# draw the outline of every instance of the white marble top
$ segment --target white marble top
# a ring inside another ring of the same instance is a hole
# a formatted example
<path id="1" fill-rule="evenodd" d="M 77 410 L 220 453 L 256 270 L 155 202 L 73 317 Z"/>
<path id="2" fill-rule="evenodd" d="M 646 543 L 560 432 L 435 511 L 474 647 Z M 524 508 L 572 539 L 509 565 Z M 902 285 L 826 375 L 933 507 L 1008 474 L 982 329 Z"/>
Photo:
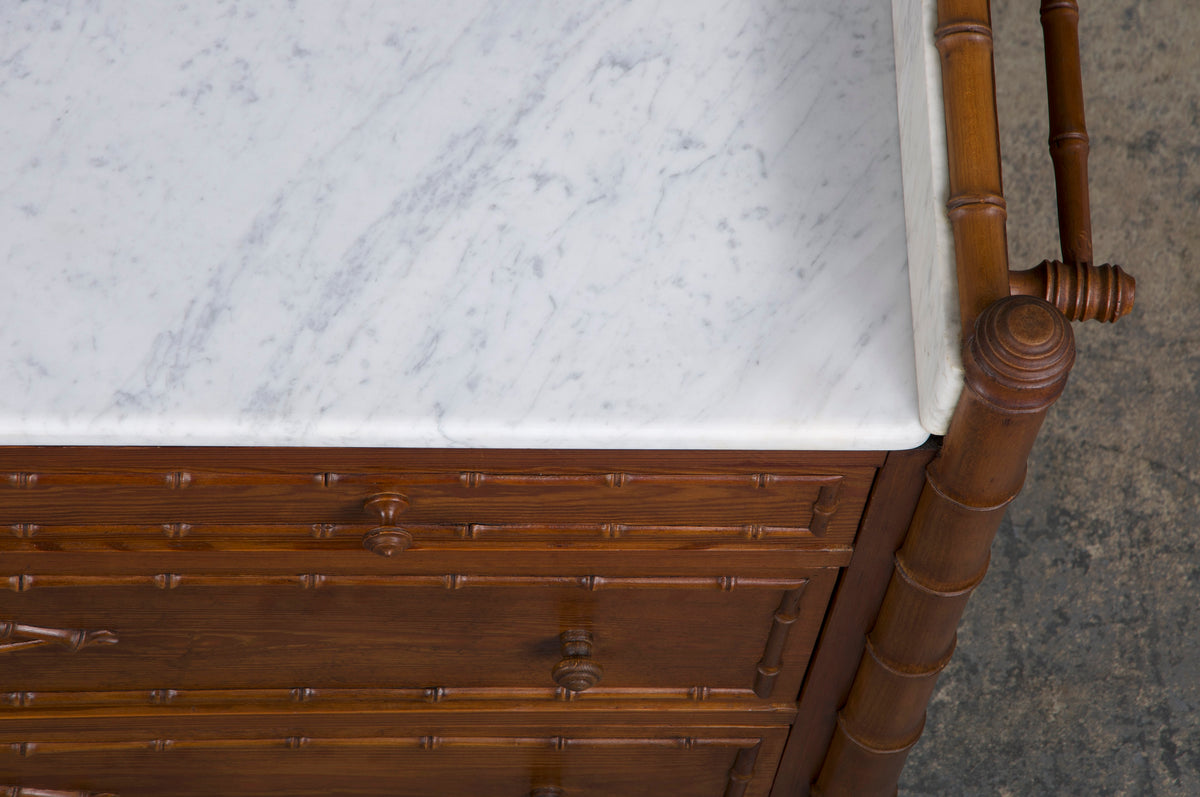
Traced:
<path id="1" fill-rule="evenodd" d="M 944 304 L 947 250 L 936 251 L 941 199 L 924 158 L 945 158 L 928 126 L 942 111 L 927 69 L 929 3 L 898 0 L 902 89 L 907 191 L 927 182 L 930 195 L 910 203 L 909 228 L 930 230 L 906 237 L 892 18 L 875 0 L 587 0 L 295 1 L 134 3 L 100 0 L 81 6 L 34 2 L 0 4 L 0 264 L 0 444 L 113 444 L 876 449 L 912 447 L 943 428 L 957 388 Z M 907 252 L 912 245 L 942 260 L 914 274 L 922 331 L 915 350 Z M 925 347 L 920 403 L 915 355 Z"/>

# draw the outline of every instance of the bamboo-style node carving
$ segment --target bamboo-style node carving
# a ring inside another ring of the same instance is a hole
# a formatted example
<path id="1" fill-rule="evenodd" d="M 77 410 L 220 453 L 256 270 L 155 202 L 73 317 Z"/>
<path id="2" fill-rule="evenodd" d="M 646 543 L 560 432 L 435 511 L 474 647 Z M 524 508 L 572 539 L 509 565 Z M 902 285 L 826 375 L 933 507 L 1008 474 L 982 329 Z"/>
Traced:
<path id="1" fill-rule="evenodd" d="M 822 486 L 819 491 L 817 499 L 813 507 L 809 531 L 816 537 L 823 537 L 828 529 L 829 523 L 839 507 L 839 495 L 842 484 L 840 479 L 835 484 Z"/>
<path id="2" fill-rule="evenodd" d="M 0 785 L 0 797 L 119 797 L 115 794 L 107 792 L 91 792 L 68 790 L 43 789 L 31 787 L 9 786 Z"/>
<path id="3" fill-rule="evenodd" d="M 38 479 L 38 474 L 30 472 L 16 472 L 8 474 L 8 481 L 15 487 L 23 489 L 32 488 L 36 486 Z"/>
<path id="4" fill-rule="evenodd" d="M 1103 322 L 1114 322 L 1130 312 L 1134 304 L 1136 280 L 1119 266 L 1108 264 L 1093 266 L 1080 263 L 1070 264 L 1057 261 L 1044 261 L 1033 269 L 1010 272 L 1010 288 L 1013 295 L 1036 296 L 1052 304 L 1071 321 L 1097 320 Z"/>
<path id="5" fill-rule="evenodd" d="M 737 754 L 733 765 L 728 773 L 727 784 L 724 797 L 743 797 L 753 778 L 753 772 L 761 747 L 761 743 L 740 749 Z"/>
<path id="6" fill-rule="evenodd" d="M 775 682 L 781 672 L 783 653 L 791 627 L 800 617 L 799 607 L 805 587 L 801 587 L 785 592 L 780 604 L 775 613 L 763 655 L 757 666 L 754 689 L 755 694 L 762 699 L 772 695 Z"/>
<path id="7" fill-rule="evenodd" d="M 1010 291 L 1015 295 L 1037 296 L 1053 304 L 1071 320 L 1115 321 L 1133 309 L 1135 280 L 1116 265 L 1094 266 L 1088 179 L 1089 138 L 1086 129 L 1078 31 L 1079 9 L 1075 0 L 1041 0 L 1041 18 L 1044 38 L 1049 126 L 1049 148 L 1054 170 L 1062 261 L 1045 261 L 1033 269 L 1009 272 Z"/>
<path id="8" fill-rule="evenodd" d="M 378 555 L 390 557 L 407 549 L 413 543 L 413 534 L 397 525 L 399 516 L 408 506 L 410 502 L 407 497 L 398 493 L 381 493 L 369 497 L 363 505 L 366 510 L 379 516 L 381 525 L 372 529 L 364 535 L 362 544 L 365 549 Z"/>
<path id="9" fill-rule="evenodd" d="M 192 478 L 190 473 L 183 471 L 175 471 L 164 474 L 164 482 L 169 489 L 182 489 L 187 487 L 191 484 Z"/>
<path id="10" fill-rule="evenodd" d="M 457 574 L 332 575 L 316 573 L 247 575 L 211 573 L 163 574 L 149 575 L 79 575 L 73 574 L 0 576 L 0 585 L 14 592 L 26 592 L 36 587 L 53 588 L 100 588 L 145 586 L 165 590 L 187 587 L 219 588 L 230 587 L 299 587 L 305 589 L 340 587 L 442 588 L 449 590 L 472 588 L 518 587 L 574 588 L 591 592 L 615 589 L 739 590 L 758 589 L 783 590 L 794 589 L 808 582 L 804 577 L 781 578 L 765 577 L 689 576 L 612 577 L 589 575 L 528 576 L 524 575 Z"/>
<path id="11" fill-rule="evenodd" d="M 118 638 L 113 632 L 106 630 L 87 631 L 76 629 L 57 629 L 23 625 L 10 622 L 0 621 L 0 653 L 10 653 L 29 648 L 45 645 L 53 645 L 74 652 L 89 646 L 117 644 Z"/>
<path id="12" fill-rule="evenodd" d="M 824 797 L 894 794 L 903 762 L 923 731 L 926 708 L 938 677 L 954 650 L 957 626 L 972 591 L 987 570 L 991 543 L 1008 503 L 1021 487 L 1029 453 L 1048 409 L 1062 392 L 1075 355 L 1071 325 L 1054 307 L 1035 297 L 1013 296 L 996 301 L 978 319 L 964 355 L 965 387 L 938 458 L 927 467 L 926 482 L 865 649 L 812 794 Z"/>
<path id="13" fill-rule="evenodd" d="M 560 635 L 561 651 L 563 658 L 555 666 L 552 671 L 553 680 L 561 687 L 572 692 L 582 692 L 597 685 L 601 678 L 603 669 L 593 658 L 594 643 L 592 633 L 586 630 L 572 629 L 564 632 Z"/>

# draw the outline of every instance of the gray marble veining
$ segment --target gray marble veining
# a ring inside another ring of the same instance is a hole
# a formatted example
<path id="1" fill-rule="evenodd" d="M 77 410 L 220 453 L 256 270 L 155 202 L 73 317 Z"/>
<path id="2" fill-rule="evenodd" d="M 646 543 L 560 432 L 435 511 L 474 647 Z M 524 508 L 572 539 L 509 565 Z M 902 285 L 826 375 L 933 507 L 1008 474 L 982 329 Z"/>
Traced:
<path id="1" fill-rule="evenodd" d="M 601 0 L 509 3 L 486 0 L 126 4 L 101 0 L 81 7 L 34 1 L 0 8 L 0 254 L 6 287 L 0 297 L 0 443 L 757 448 L 893 448 L 921 443 L 908 279 L 891 17 L 885 4 L 866 0 L 817 5 L 805 0 Z"/>

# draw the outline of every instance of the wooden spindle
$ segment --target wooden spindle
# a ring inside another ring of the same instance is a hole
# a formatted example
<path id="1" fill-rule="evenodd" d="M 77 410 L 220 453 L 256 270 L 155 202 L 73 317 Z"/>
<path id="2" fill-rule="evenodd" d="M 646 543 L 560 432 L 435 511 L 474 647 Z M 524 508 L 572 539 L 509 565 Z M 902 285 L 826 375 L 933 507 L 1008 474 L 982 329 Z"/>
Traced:
<path id="1" fill-rule="evenodd" d="M 1093 266 L 1093 256 L 1088 179 L 1089 140 L 1086 129 L 1078 32 L 1079 10 L 1076 0 L 1041 0 L 1041 18 L 1044 36 L 1049 124 L 1049 149 L 1054 168 L 1062 261 L 1045 261 L 1034 269 L 1009 272 L 1010 293 L 1042 298 L 1054 305 L 1070 320 L 1115 321 L 1132 310 L 1136 281 L 1116 265 Z"/>
<path id="2" fill-rule="evenodd" d="M 1041 10 L 1046 66 L 1050 153 L 1054 167 L 1062 259 L 1066 264 L 1090 266 L 1093 262 L 1088 176 L 1089 140 L 1086 129 L 1078 32 L 1079 8 L 1075 0 L 1041 0 Z"/>

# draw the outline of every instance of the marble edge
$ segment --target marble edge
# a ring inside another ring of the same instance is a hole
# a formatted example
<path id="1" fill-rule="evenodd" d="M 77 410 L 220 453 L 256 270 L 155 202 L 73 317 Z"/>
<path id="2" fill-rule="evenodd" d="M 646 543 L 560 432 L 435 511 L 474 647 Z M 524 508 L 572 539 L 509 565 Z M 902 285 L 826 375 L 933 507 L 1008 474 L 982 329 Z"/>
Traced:
<path id="1" fill-rule="evenodd" d="M 816 433 L 809 427 L 790 434 L 770 425 L 752 432 L 740 427 L 725 432 L 717 426 L 698 433 L 694 427 L 649 426 L 615 432 L 611 427 L 573 428 L 569 445 L 564 443 L 561 428 L 548 425 L 539 432 L 522 427 L 506 435 L 489 426 L 487 448 L 537 449 L 654 450 L 880 451 L 913 449 L 925 443 L 930 433 L 915 419 L 910 422 L 866 429 L 853 426 L 827 426 Z M 391 428 L 379 435 L 363 435 L 362 430 L 341 425 L 314 426 L 300 430 L 287 426 L 206 427 L 204 423 L 190 424 L 181 423 L 165 429 L 158 425 L 140 431 L 123 428 L 119 434 L 98 432 L 84 423 L 75 428 L 58 428 L 51 434 L 0 428 L 0 438 L 9 446 L 36 446 L 63 445 L 66 438 L 72 446 L 150 446 L 229 447 L 244 446 L 251 435 L 255 446 L 290 448 L 355 447 L 408 448 L 478 448 L 479 431 L 468 428 Z"/>
<path id="2" fill-rule="evenodd" d="M 920 421 L 929 434 L 945 434 L 964 382 L 960 350 L 961 328 L 958 313 L 957 275 L 951 226 L 945 211 L 949 181 L 940 60 L 934 41 L 937 0 L 892 0 L 901 153 L 901 162 L 918 389 Z"/>

